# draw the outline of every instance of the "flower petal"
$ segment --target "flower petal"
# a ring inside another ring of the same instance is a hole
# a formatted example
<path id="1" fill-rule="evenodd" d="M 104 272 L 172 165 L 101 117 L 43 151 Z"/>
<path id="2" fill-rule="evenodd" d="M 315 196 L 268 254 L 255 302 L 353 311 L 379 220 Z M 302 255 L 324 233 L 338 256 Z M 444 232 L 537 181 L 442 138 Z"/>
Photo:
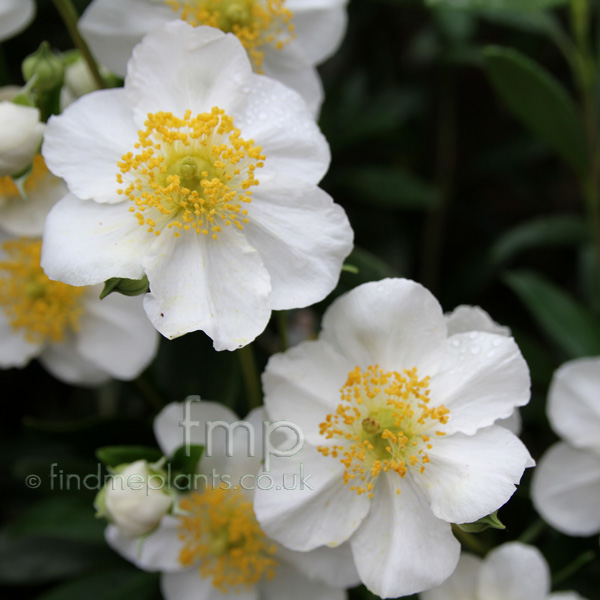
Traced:
<path id="1" fill-rule="evenodd" d="M 482 565 L 478 589 L 478 597 L 485 598 L 501 598 L 505 600 L 546 600 L 550 589 L 550 571 L 544 558 L 537 548 L 517 542 L 511 542 L 496 548 L 489 553 Z"/>
<path id="2" fill-rule="evenodd" d="M 466 553 L 462 553 L 456 569 L 452 575 L 440 585 L 434 588 L 425 591 L 420 594 L 420 600 L 460 600 L 473 599 L 477 598 L 477 585 L 482 563 L 481 559 L 473 555 Z"/>
<path id="3" fill-rule="evenodd" d="M 258 595 L 257 586 L 247 588 L 243 586 L 238 586 L 230 593 L 221 592 L 218 588 L 215 587 L 211 579 L 202 577 L 197 569 L 188 569 L 179 573 L 162 573 L 160 584 L 161 590 L 165 600 L 227 600 L 233 597 L 237 600 L 258 600 Z"/>
<path id="4" fill-rule="evenodd" d="M 7 368 L 16 367 L 20 368 L 25 366 L 35 357 L 39 355 L 43 348 L 43 344 L 39 343 L 32 343 L 26 340 L 22 332 L 15 331 L 7 320 L 4 310 L 0 306 L 0 368 Z"/>
<path id="5" fill-rule="evenodd" d="M 123 89 L 95 91 L 82 97 L 65 109 L 61 115 L 52 117 L 47 124 L 42 151 L 45 160 L 50 170 L 56 175 L 64 179 L 70 191 L 81 199 L 92 199 L 102 203 L 123 203 L 123 196 L 117 194 L 118 185 L 116 177 L 119 172 L 117 164 L 125 153 L 139 140 L 135 123 Z"/>
<path id="6" fill-rule="evenodd" d="M 451 336 L 460 333 L 464 333 L 472 331 L 480 331 L 502 335 L 511 336 L 510 328 L 498 324 L 493 320 L 487 312 L 478 306 L 474 306 L 460 305 L 451 312 L 445 315 L 448 328 L 448 335 Z"/>
<path id="7" fill-rule="evenodd" d="M 505 504 L 515 491 L 515 484 L 519 482 L 525 468 L 533 464 L 530 455 L 521 441 L 505 428 L 494 426 L 481 430 L 471 437 L 459 433 L 431 440 L 432 448 L 427 452 L 431 462 L 426 465 L 423 473 L 415 473 L 414 480 L 431 504 L 431 510 L 439 518 L 452 523 L 470 523 L 490 514 Z"/>
<path id="8" fill-rule="evenodd" d="M 35 14 L 35 5 L 33 0 L 14 0 L 1 2 L 0 11 L 0 42 L 15 35 L 28 26 Z"/>
<path id="9" fill-rule="evenodd" d="M 344 210 L 332 201 L 329 195 L 314 185 L 281 178 L 270 178 L 261 182 L 254 194 L 248 209 L 250 222 L 244 226 L 244 232 L 250 245 L 258 251 L 270 276 L 272 288 L 271 305 L 276 310 L 299 308 L 314 304 L 327 296 L 335 287 L 339 278 L 343 262 L 352 249 L 353 233 Z"/>
<path id="10" fill-rule="evenodd" d="M 69 194 L 56 204 L 48 216 L 44 233 L 41 264 L 47 275 L 51 278 L 77 286 L 98 284 L 112 277 L 139 279 L 143 277 L 142 258 L 156 238 L 146 232 L 128 210 L 127 204 L 105 205 L 80 200 Z"/>
<path id="11" fill-rule="evenodd" d="M 459 559 L 460 546 L 452 534 L 450 524 L 438 519 L 432 514 L 420 492 L 408 479 L 402 480 L 394 474 L 386 473 L 379 477 L 375 488 L 372 503 L 368 514 L 350 541 L 361 580 L 369 590 L 382 598 L 388 598 L 408 595 L 419 592 L 439 584 L 453 572 Z M 398 481 L 402 481 L 400 495 L 396 493 Z"/>
<path id="12" fill-rule="evenodd" d="M 257 251 L 249 246 L 244 236 L 232 227 L 225 227 L 217 240 L 209 239 L 192 231 L 183 233 L 179 239 L 168 232 L 161 235 L 144 261 L 144 266 L 150 282 L 151 294 L 146 296 L 144 306 L 150 319 L 161 333 L 171 339 L 195 330 L 202 330 L 213 339 L 215 350 L 233 350 L 252 342 L 266 327 L 271 311 L 269 300 L 270 284 L 268 274 Z"/>
<path id="13" fill-rule="evenodd" d="M 505 336 L 481 332 L 471 332 L 454 335 L 445 342 L 446 351 L 440 371 L 432 378 L 430 385 L 432 403 L 445 405 L 450 411 L 450 418 L 445 430 L 449 435 L 454 432 L 462 432 L 471 435 L 480 428 L 493 424 L 496 420 L 510 416 L 516 407 L 525 405 L 530 399 L 530 386 L 529 369 L 514 340 Z"/>
<path id="14" fill-rule="evenodd" d="M 532 480 L 532 499 L 536 509 L 548 523 L 563 533 L 574 536 L 587 536 L 600 532 L 600 512 L 597 508 L 600 504 L 600 457 L 593 453 L 573 448 L 565 443 L 557 443 L 548 450 L 540 460 Z"/>
<path id="15" fill-rule="evenodd" d="M 271 537 L 292 550 L 307 551 L 323 545 L 336 546 L 347 540 L 360 524 L 369 509 L 369 501 L 366 495 L 358 496 L 343 483 L 343 467 L 339 462 L 322 456 L 313 447 L 306 445 L 294 457 L 271 458 L 270 470 L 257 478 L 254 507 L 258 519 L 265 532 Z M 289 485 L 290 474 L 293 478 L 293 485 Z M 304 474 L 304 483 L 300 480 Z"/>
<path id="16" fill-rule="evenodd" d="M 600 403 L 598 397 L 600 386 L 600 357 L 593 358 L 582 358 L 564 363 L 555 373 L 550 388 L 548 398 L 548 415 L 553 428 L 556 432 L 573 446 L 577 448 L 595 448 L 600 450 Z"/>
<path id="17" fill-rule="evenodd" d="M 326 312 L 323 319 L 321 339 L 327 342 L 360 367 L 378 365 L 385 370 L 390 369 L 399 371 L 417 366 L 421 376 L 436 372 L 443 357 L 443 343 L 446 338 L 446 326 L 440 305 L 430 292 L 418 283 L 404 279 L 385 279 L 381 281 L 363 284 L 336 300 Z"/>

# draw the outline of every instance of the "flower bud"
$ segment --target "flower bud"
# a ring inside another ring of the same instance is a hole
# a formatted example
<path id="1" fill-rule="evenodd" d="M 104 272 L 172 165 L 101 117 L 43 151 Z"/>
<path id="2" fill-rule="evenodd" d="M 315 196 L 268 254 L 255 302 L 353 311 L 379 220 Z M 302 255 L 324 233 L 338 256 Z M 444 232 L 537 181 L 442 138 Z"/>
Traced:
<path id="1" fill-rule="evenodd" d="M 41 92 L 48 91 L 62 84 L 65 74 L 65 68 L 62 61 L 50 48 L 49 44 L 44 40 L 36 52 L 28 56 L 22 63 L 22 71 L 24 79 L 28 81 L 35 77 L 34 87 Z"/>
<path id="2" fill-rule="evenodd" d="M 96 499 L 97 516 L 104 516 L 118 528 L 124 536 L 132 538 L 142 536 L 152 532 L 159 524 L 162 518 L 170 509 L 173 502 L 173 497 L 167 489 L 167 478 L 165 473 L 155 465 L 151 465 L 145 460 L 139 460 L 116 469 L 112 476 L 99 493 Z"/>
<path id="3" fill-rule="evenodd" d="M 40 114 L 38 109 L 27 106 L 19 105 L 3 100 L 0 104 L 0 130 L 2 134 L 0 138 L 0 176 L 15 175 L 23 171 L 31 162 L 34 155 L 38 153 L 45 127 L 40 121 Z"/>

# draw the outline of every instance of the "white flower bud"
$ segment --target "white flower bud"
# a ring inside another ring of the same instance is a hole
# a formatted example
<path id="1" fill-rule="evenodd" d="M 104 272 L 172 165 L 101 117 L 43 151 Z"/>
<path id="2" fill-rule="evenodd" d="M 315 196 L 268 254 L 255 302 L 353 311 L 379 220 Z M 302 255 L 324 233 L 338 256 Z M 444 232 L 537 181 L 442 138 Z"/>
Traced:
<path id="1" fill-rule="evenodd" d="M 121 532 L 125 536 L 133 538 L 142 536 L 153 531 L 159 524 L 162 518 L 170 509 L 173 499 L 166 488 L 167 484 L 166 474 L 158 469 L 151 467 L 146 460 L 138 460 L 124 467 L 113 475 L 104 487 L 97 499 L 99 514 L 107 517 Z"/>
<path id="2" fill-rule="evenodd" d="M 39 150 L 45 127 L 40 121 L 40 114 L 37 108 L 14 104 L 4 100 L 0 105 L 0 176 L 13 175 L 20 173 L 30 164 L 34 156 Z"/>

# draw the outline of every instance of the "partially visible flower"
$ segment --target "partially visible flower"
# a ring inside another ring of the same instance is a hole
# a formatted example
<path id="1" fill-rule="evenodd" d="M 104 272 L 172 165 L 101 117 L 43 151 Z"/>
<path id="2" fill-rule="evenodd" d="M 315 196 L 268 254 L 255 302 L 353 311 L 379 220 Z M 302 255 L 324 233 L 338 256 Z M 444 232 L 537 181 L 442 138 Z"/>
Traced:
<path id="1" fill-rule="evenodd" d="M 217 0 L 130 0 L 125 3 L 120 0 L 94 0 L 82 16 L 79 26 L 95 54 L 101 62 L 120 76 L 125 76 L 127 62 L 135 45 L 142 39 L 143 35 L 158 25 L 176 19 L 181 19 L 195 26 L 208 25 L 236 34 L 246 49 L 256 72 L 263 73 L 290 86 L 303 96 L 313 112 L 317 112 L 323 98 L 322 86 L 315 67 L 333 54 L 341 42 L 346 26 L 346 0 Z"/>
<path id="2" fill-rule="evenodd" d="M 3 236 L 0 240 L 0 368 L 23 367 L 34 358 L 38 358 L 45 368 L 58 378 L 69 383 L 87 385 L 97 385 L 113 377 L 126 380 L 136 377 L 149 363 L 156 353 L 158 336 L 146 318 L 139 298 L 128 298 L 114 293 L 103 300 L 98 299 L 103 286 L 75 287 L 47 279 L 40 266 L 41 241 L 34 239 L 7 239 Z"/>
<path id="3" fill-rule="evenodd" d="M 34 0 L 0 0 L 0 42 L 12 37 L 27 27 L 32 20 L 35 14 L 35 5 Z"/>
<path id="4" fill-rule="evenodd" d="M 33 157 L 32 169 L 25 179 L 21 190 L 11 176 L 0 177 L 0 228 L 12 235 L 41 237 L 43 231 L 45 220 L 49 211 L 68 191 L 63 181 L 50 173 L 46 166 L 42 156 L 38 154 Z"/>
<path id="5" fill-rule="evenodd" d="M 125 537 L 114 524 L 107 528 L 106 539 L 115 550 L 141 568 L 153 571 L 162 571 L 161 588 L 166 600 L 222 600 L 226 598 L 245 600 L 260 598 L 266 600 L 304 600 L 309 597 L 324 600 L 343 600 L 347 597 L 343 587 L 357 585 L 358 579 L 348 546 L 337 549 L 321 549 L 312 553 L 299 553 L 286 550 L 268 538 L 257 523 L 252 506 L 252 489 L 260 463 L 260 455 L 249 456 L 247 431 L 238 431 L 234 435 L 234 451 L 227 457 L 224 436 L 213 435 L 212 457 L 203 457 L 198 471 L 206 476 L 203 484 L 182 498 L 172 516 L 164 516 L 159 528 L 142 541 Z M 189 422 L 197 422 L 186 439 L 182 425 L 183 404 L 170 404 L 155 419 L 155 433 L 162 451 L 169 456 L 185 442 L 206 445 L 205 423 L 219 421 L 226 423 L 238 422 L 237 416 L 221 404 L 210 402 L 191 402 Z M 261 448 L 262 421 L 266 419 L 263 409 L 256 409 L 245 419 L 255 433 L 255 448 Z"/>
<path id="6" fill-rule="evenodd" d="M 576 536 L 585 536 L 600 533 L 600 357 L 572 360 L 562 365 L 555 373 L 549 389 L 547 411 L 551 426 L 563 440 L 550 447 L 540 460 L 532 481 L 532 500 L 537 510 L 548 523 L 565 534 Z"/>
<path id="7" fill-rule="evenodd" d="M 294 456 L 270 462 L 275 488 L 256 491 L 255 508 L 260 523 L 269 535 L 292 550 L 303 551 L 349 541 L 361 580 L 373 592 L 383 598 L 413 594 L 441 583 L 454 571 L 461 549 L 452 534 L 451 523 L 471 523 L 497 510 L 509 500 L 526 467 L 534 465 L 529 453 L 516 436 L 494 423 L 529 401 L 529 371 L 513 338 L 482 332 L 449 335 L 440 304 L 423 286 L 404 279 L 388 279 L 359 286 L 333 303 L 325 314 L 319 340 L 304 342 L 270 359 L 264 374 L 265 405 L 273 421 L 290 420 L 304 431 L 306 446 Z M 312 476 L 313 491 L 283 492 L 282 477 L 301 463 Z"/>
<path id="8" fill-rule="evenodd" d="M 23 171 L 32 161 L 35 154 L 39 152 L 45 126 L 40 120 L 40 113 L 38 109 L 33 107 L 18 105 L 8 101 L 1 101 L 0 106 L 0 176 L 16 175 Z"/>
<path id="9" fill-rule="evenodd" d="M 537 548 L 518 542 L 508 542 L 494 549 L 483 559 L 467 553 L 462 554 L 457 567 L 453 574 L 441 585 L 420 594 L 421 600 L 490 600 L 494 599 L 511 600 L 586 600 L 574 592 L 566 592 L 550 593 L 550 572 L 544 557 Z"/>
<path id="10" fill-rule="evenodd" d="M 115 277 L 140 279 L 147 275 L 151 290 L 143 302 L 149 318 L 161 333 L 171 339 L 201 329 L 213 339 L 216 350 L 233 350 L 249 343 L 266 328 L 271 311 L 304 307 L 323 299 L 337 284 L 344 258 L 351 252 L 353 233 L 345 213 L 317 184 L 329 167 L 329 147 L 299 96 L 280 83 L 252 73 L 246 53 L 237 38 L 208 27 L 192 27 L 177 20 L 151 32 L 135 50 L 124 89 L 98 91 L 85 95 L 49 122 L 42 151 L 50 169 L 64 179 L 72 194 L 61 200 L 49 214 L 45 229 L 42 263 L 49 277 L 74 285 L 90 285 Z"/>

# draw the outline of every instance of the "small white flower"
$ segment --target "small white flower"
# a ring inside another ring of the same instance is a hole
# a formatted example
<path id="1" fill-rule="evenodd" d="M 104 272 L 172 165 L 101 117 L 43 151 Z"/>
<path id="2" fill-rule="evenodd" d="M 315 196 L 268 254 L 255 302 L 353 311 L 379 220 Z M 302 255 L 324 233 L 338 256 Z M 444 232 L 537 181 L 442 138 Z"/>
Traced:
<path id="1" fill-rule="evenodd" d="M 69 383 L 84 385 L 98 385 L 113 377 L 126 380 L 136 377 L 149 363 L 156 354 L 158 335 L 144 316 L 140 298 L 127 298 L 118 294 L 111 294 L 103 300 L 98 299 L 103 286 L 75 287 L 47 279 L 40 266 L 41 241 L 36 239 L 7 239 L 0 237 L 0 367 L 24 367 L 32 358 L 38 358 L 45 368 L 58 378 Z"/>
<path id="2" fill-rule="evenodd" d="M 534 474 L 532 485 L 532 499 L 535 506 L 544 519 L 561 532 L 575 536 L 587 536 L 600 532 L 600 431 L 600 357 L 576 359 L 563 364 L 555 373 L 549 390 L 547 412 L 552 428 L 564 440 L 553 445 L 542 457 Z"/>
<path id="3" fill-rule="evenodd" d="M 135 51 L 124 89 L 88 93 L 49 123 L 42 151 L 51 171 L 64 179 L 72 194 L 61 200 L 49 214 L 44 235 L 42 264 L 49 277 L 74 285 L 91 285 L 115 276 L 138 280 L 147 274 L 151 291 L 143 304 L 153 325 L 166 337 L 172 338 L 201 329 L 213 339 L 216 350 L 231 350 L 246 345 L 266 328 L 271 311 L 303 307 L 323 299 L 336 285 L 344 259 L 351 251 L 353 234 L 344 211 L 316 185 L 328 168 L 330 149 L 299 96 L 281 84 L 252 72 L 246 53 L 237 38 L 208 27 L 195 28 L 177 20 L 150 33 Z"/>
<path id="4" fill-rule="evenodd" d="M 550 593 L 550 572 L 544 557 L 537 548 L 517 542 L 510 542 L 495 548 L 483 560 L 468 553 L 463 553 L 453 574 L 441 585 L 420 594 L 421 600 L 489 600 L 493 599 L 512 600 L 586 600 L 574 592 L 566 592 Z"/>
<path id="5" fill-rule="evenodd" d="M 32 20 L 35 14 L 35 5 L 34 0 L 0 0 L 0 42 L 12 37 L 24 29 Z"/>
<path id="6" fill-rule="evenodd" d="M 322 85 L 315 67 L 333 54 L 341 42 L 346 26 L 346 0 L 256 0 L 127 0 L 94 0 L 80 19 L 80 28 L 98 59 L 121 77 L 125 75 L 127 62 L 134 47 L 144 35 L 158 25 L 179 18 L 195 25 L 210 25 L 238 35 L 253 62 L 254 69 L 286 84 L 302 95 L 315 114 L 323 99 Z"/>
<path id="7" fill-rule="evenodd" d="M 45 127 L 40 121 L 40 114 L 37 108 L 19 105 L 3 100 L 0 104 L 0 130 L 2 134 L 0 138 L 0 176 L 16 175 L 23 171 L 32 161 L 35 154 L 39 152 Z"/>
<path id="8" fill-rule="evenodd" d="M 105 485 L 100 495 L 102 506 L 98 507 L 101 514 L 109 519 L 125 537 L 134 538 L 147 535 L 157 528 L 161 520 L 170 509 L 173 502 L 173 497 L 165 487 L 156 484 L 166 481 L 166 474 L 144 460 L 139 460 L 114 470 L 113 475 Z"/>
<path id="9" fill-rule="evenodd" d="M 299 552 L 349 541 L 361 579 L 370 590 L 384 598 L 413 594 L 438 584 L 451 574 L 459 558 L 459 545 L 452 535 L 451 524 L 473 522 L 499 509 L 511 496 L 525 468 L 534 464 L 525 447 L 510 431 L 493 424 L 529 401 L 529 372 L 513 338 L 479 331 L 448 336 L 446 321 L 437 300 L 419 284 L 400 278 L 362 285 L 335 301 L 324 315 L 322 332 L 318 341 L 306 342 L 271 358 L 263 377 L 266 407 L 273 421 L 290 420 L 303 429 L 306 445 L 296 456 L 272 460 L 270 472 L 280 487 L 283 474 L 302 462 L 314 491 L 256 490 L 255 511 L 266 533 L 284 545 Z"/>
<path id="10" fill-rule="evenodd" d="M 299 553 L 283 549 L 264 534 L 253 515 L 251 483 L 259 469 L 261 456 L 248 456 L 247 432 L 238 431 L 234 437 L 234 451 L 231 456 L 226 456 L 225 436 L 213 436 L 212 457 L 202 457 L 199 472 L 208 475 L 205 484 L 183 497 L 173 515 L 164 517 L 158 529 L 142 541 L 125 537 L 114 524 L 107 528 L 106 539 L 115 550 L 141 568 L 152 571 L 162 571 L 161 587 L 165 600 L 222 600 L 226 598 L 249 600 L 260 598 L 264 600 L 304 600 L 309 597 L 324 600 L 343 600 L 347 597 L 343 588 L 358 584 L 358 578 L 348 546 L 337 549 L 322 549 L 309 553 Z M 183 404 L 170 404 L 155 419 L 155 433 L 162 451 L 168 456 L 185 443 L 184 431 L 180 424 L 184 415 Z M 237 422 L 237 416 L 224 406 L 211 402 L 191 402 L 190 419 L 200 425 L 191 429 L 189 443 L 206 445 L 204 424 L 208 421 Z M 262 421 L 266 419 L 263 409 L 255 409 L 245 420 L 255 431 L 255 448 L 261 448 Z M 237 485 L 243 475 L 247 475 L 245 487 Z"/>

